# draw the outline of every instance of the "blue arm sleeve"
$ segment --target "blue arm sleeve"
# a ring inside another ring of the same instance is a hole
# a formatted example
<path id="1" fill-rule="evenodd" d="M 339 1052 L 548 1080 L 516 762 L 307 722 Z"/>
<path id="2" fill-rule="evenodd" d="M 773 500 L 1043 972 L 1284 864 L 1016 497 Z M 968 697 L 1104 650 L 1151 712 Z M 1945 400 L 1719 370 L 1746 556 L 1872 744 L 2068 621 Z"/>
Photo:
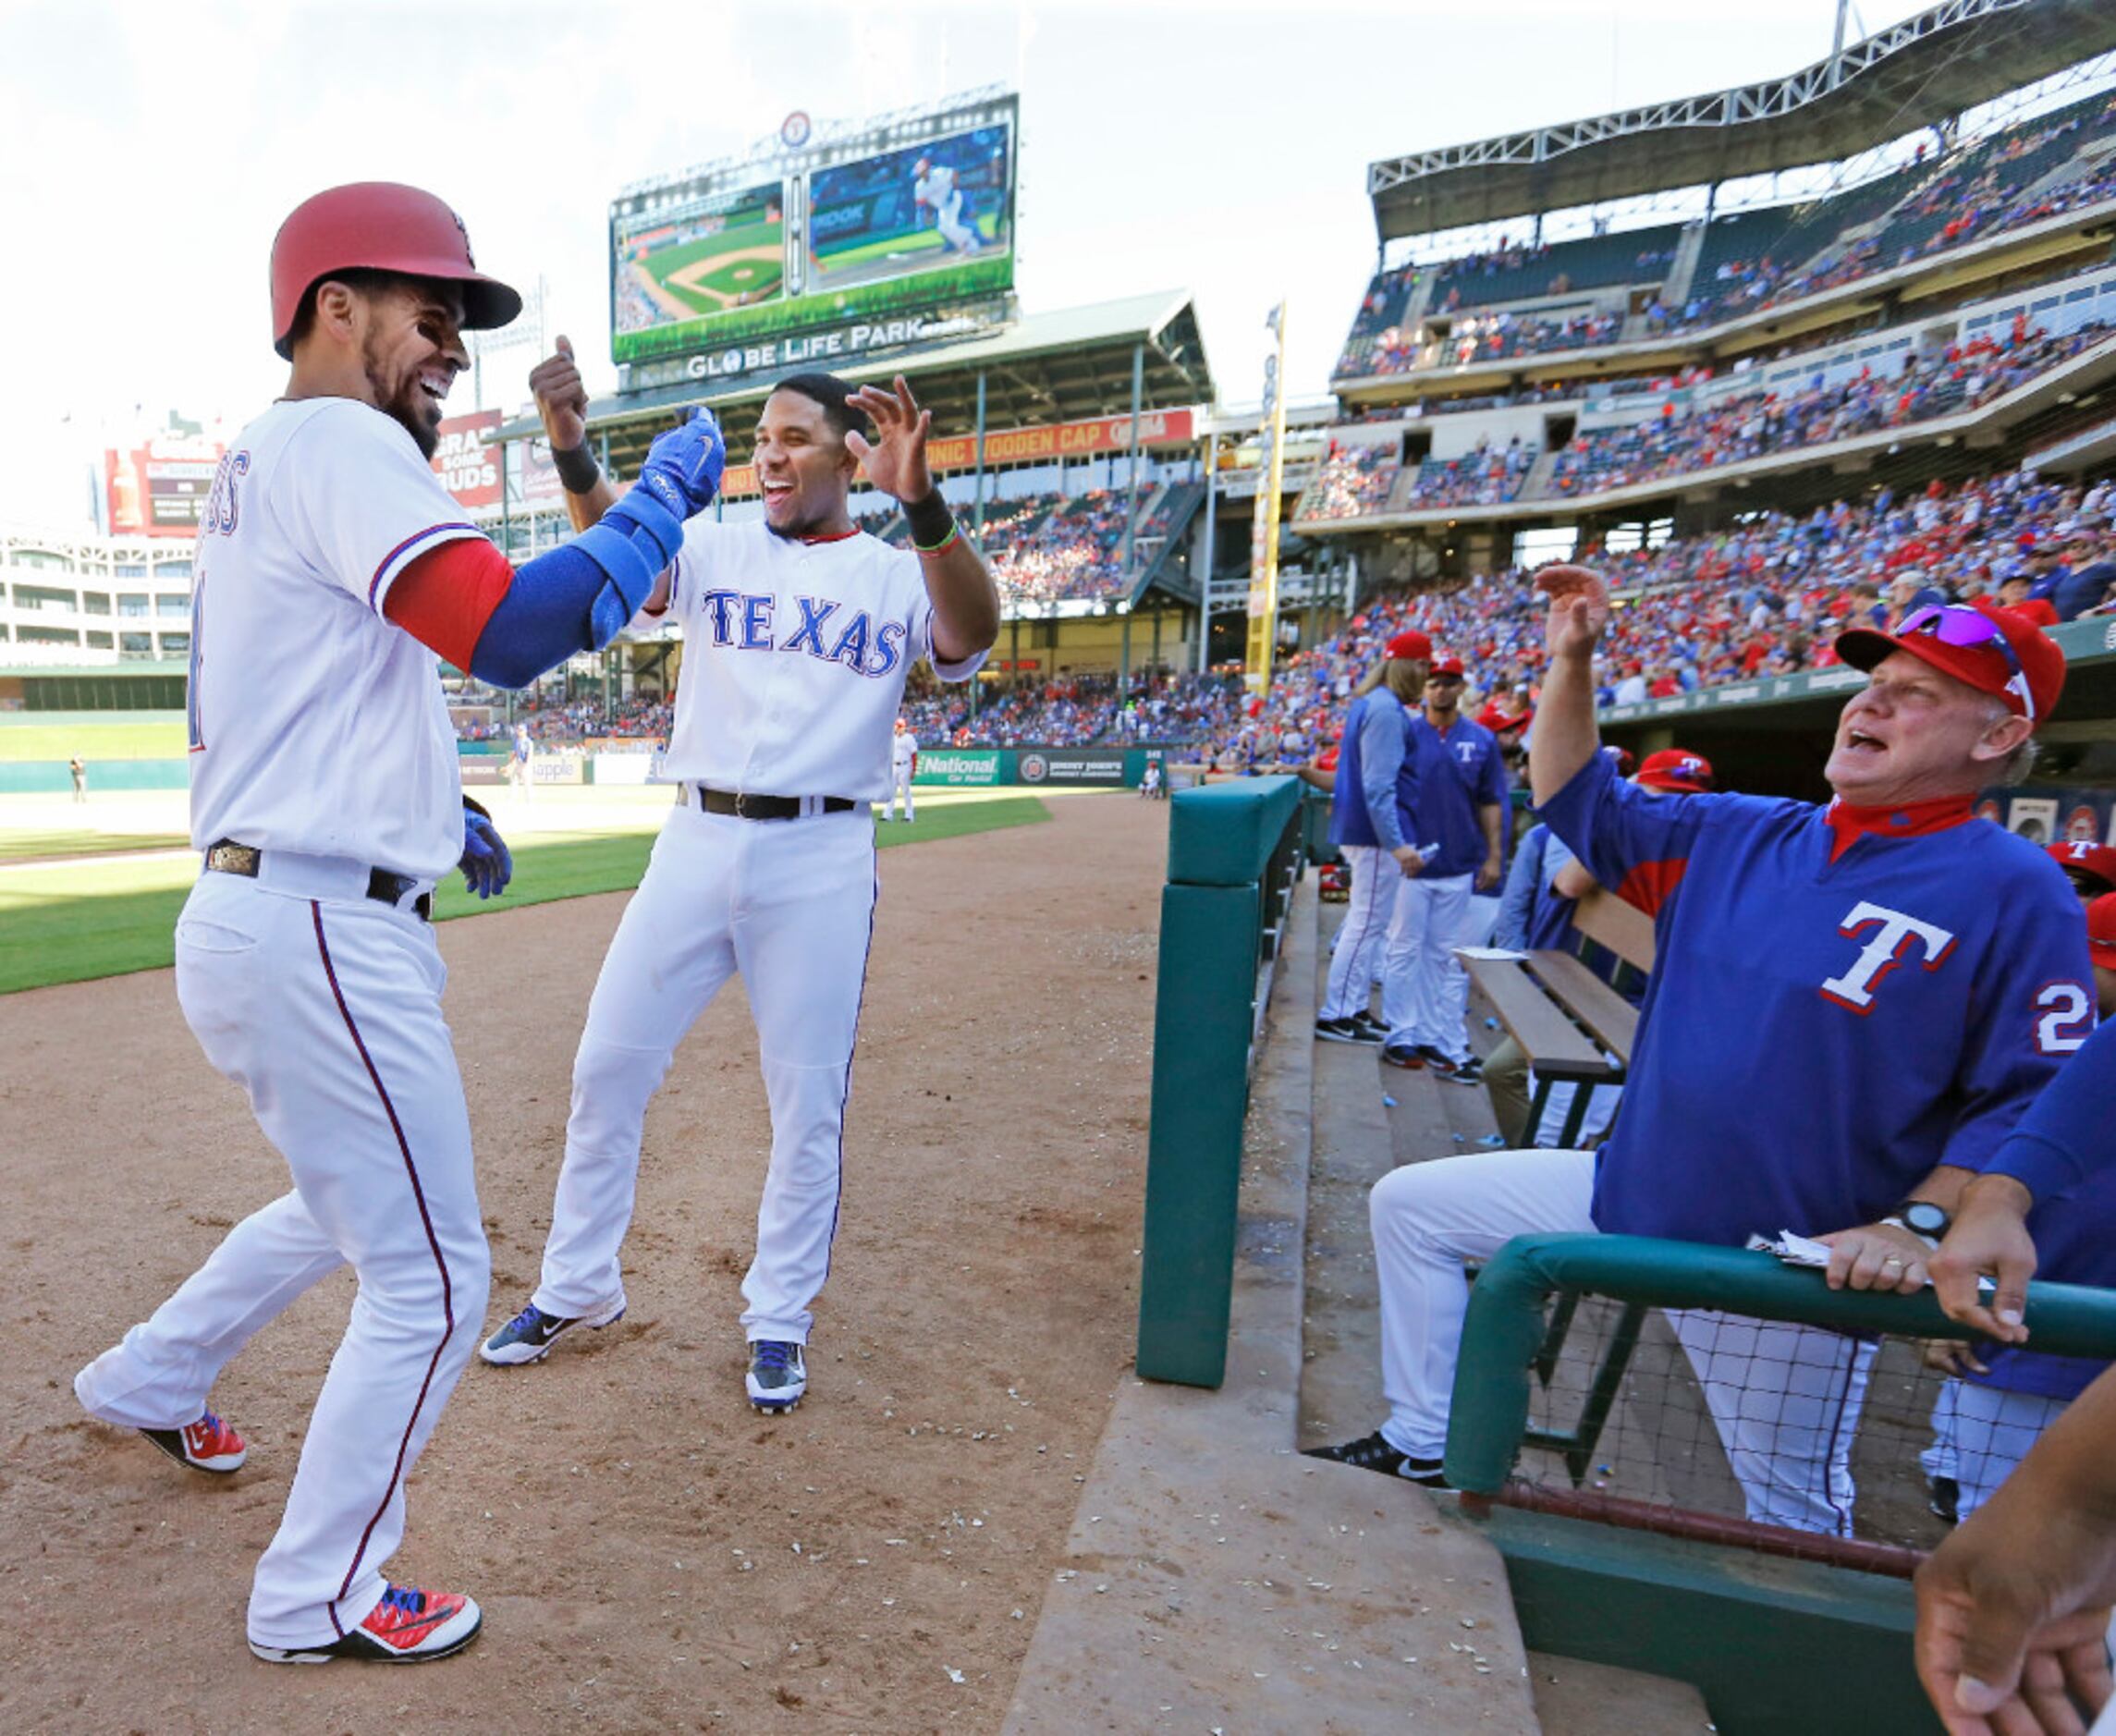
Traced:
<path id="1" fill-rule="evenodd" d="M 1393 851 L 1404 843 L 1398 817 L 1397 779 L 1403 760 L 1405 741 L 1403 713 L 1400 704 L 1375 702 L 1365 708 L 1360 737 L 1362 792 L 1375 831 L 1382 848 Z"/>
<path id="2" fill-rule="evenodd" d="M 1608 756 L 1597 751 L 1564 788 L 1538 811 L 1555 837 L 1570 847 L 1599 884 L 1609 888 L 1621 887 L 1634 868 L 1642 864 L 1686 859 L 1713 805 L 1743 799 L 1718 796 L 1689 796 L 1677 800 L 1653 796 L 1621 778 Z"/>
<path id="3" fill-rule="evenodd" d="M 652 592 L 654 582 L 682 545 L 682 523 L 650 496 L 635 489 L 609 508 L 601 521 L 569 542 L 524 564 L 481 631 L 468 670 L 481 679 L 504 687 L 522 687 L 579 652 L 602 648 L 630 621 Z"/>
<path id="4" fill-rule="evenodd" d="M 1535 825 L 1525 833 L 1505 881 L 1495 932 L 1495 945 L 1511 950 L 1527 950 L 1527 924 L 1545 849 L 1551 836 L 1546 826 Z"/>

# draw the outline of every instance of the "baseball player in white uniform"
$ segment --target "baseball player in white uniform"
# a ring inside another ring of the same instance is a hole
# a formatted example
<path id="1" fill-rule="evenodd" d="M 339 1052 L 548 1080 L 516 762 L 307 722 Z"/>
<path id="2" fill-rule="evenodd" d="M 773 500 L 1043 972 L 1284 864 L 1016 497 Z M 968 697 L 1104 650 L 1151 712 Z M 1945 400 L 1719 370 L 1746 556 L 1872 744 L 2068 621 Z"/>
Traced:
<path id="1" fill-rule="evenodd" d="M 533 793 L 533 741 L 526 723 L 518 722 L 514 728 L 509 757 L 509 780 L 526 800 Z"/>
<path id="2" fill-rule="evenodd" d="M 140 1432 L 183 1465 L 225 1475 L 245 1463 L 247 1443 L 206 1407 L 214 1377 L 257 1331 L 320 1279 L 349 1263 L 360 1288 L 312 1415 L 279 1528 L 256 1568 L 246 1620 L 251 1649 L 268 1662 L 424 1661 L 468 1645 L 483 1619 L 468 1596 L 389 1585 L 382 1571 L 402 1539 L 407 1478 L 473 1347 L 490 1281 L 464 1095 L 440 1001 L 446 972 L 427 922 L 434 883 L 459 862 L 481 897 L 503 888 L 511 862 L 490 822 L 464 802 L 438 660 L 512 686 L 615 634 L 680 544 L 683 520 L 709 497 L 717 432 L 697 422 L 663 437 L 630 511 L 604 532 L 515 570 L 462 516 L 428 465 L 449 384 L 469 364 L 460 332 L 507 324 L 521 308 L 518 293 L 476 271 L 460 220 L 438 199 L 410 187 L 366 182 L 318 194 L 289 215 L 272 251 L 275 348 L 294 365 L 284 397 L 236 437 L 219 465 L 198 537 L 189 704 L 192 839 L 204 866 L 176 929 L 176 984 L 185 1017 L 214 1066 L 245 1088 L 264 1135 L 287 1161 L 292 1190 L 242 1220 L 176 1293 L 75 1377 L 76 1395 L 94 1418 Z"/>
<path id="3" fill-rule="evenodd" d="M 914 202 L 933 211 L 936 228 L 950 249 L 958 252 L 974 253 L 982 251 L 983 243 L 973 226 L 964 221 L 965 197 L 957 183 L 956 170 L 948 165 L 936 165 L 923 156 L 914 165 Z"/>
<path id="4" fill-rule="evenodd" d="M 927 656 L 944 681 L 971 679 L 997 635 L 998 593 L 979 556 L 960 535 L 926 467 L 929 420 L 899 376 L 892 392 L 808 373 L 784 381 L 764 402 L 754 455 L 765 507 L 761 521 L 693 524 L 672 579 L 647 605 L 680 621 L 685 652 L 667 764 L 679 795 L 602 968 L 576 1058 L 566 1151 L 538 1289 L 480 1352 L 493 1363 L 534 1363 L 571 1326 L 608 1325 L 627 1306 L 618 1253 L 632 1212 L 644 1113 L 684 1033 L 731 974 L 740 973 L 755 1023 L 774 1133 L 741 1320 L 751 1351 L 745 1390 L 759 1410 L 790 1410 L 806 1389 L 804 1350 L 837 1229 L 844 1115 L 877 890 L 871 806 L 888 790 L 891 730 L 911 663 Z M 916 553 L 897 551 L 852 525 L 847 489 L 862 467 L 870 484 L 903 502 Z M 555 450 L 581 449 L 586 436 L 578 376 L 547 364 L 532 376 Z M 599 511 L 614 493 L 605 483 L 571 500 L 577 523 Z"/>
<path id="5" fill-rule="evenodd" d="M 887 806 L 881 818 L 894 821 L 899 805 L 902 806 L 904 821 L 915 821 L 915 809 L 912 788 L 919 745 L 903 717 L 897 719 L 891 748 L 891 791 Z"/>

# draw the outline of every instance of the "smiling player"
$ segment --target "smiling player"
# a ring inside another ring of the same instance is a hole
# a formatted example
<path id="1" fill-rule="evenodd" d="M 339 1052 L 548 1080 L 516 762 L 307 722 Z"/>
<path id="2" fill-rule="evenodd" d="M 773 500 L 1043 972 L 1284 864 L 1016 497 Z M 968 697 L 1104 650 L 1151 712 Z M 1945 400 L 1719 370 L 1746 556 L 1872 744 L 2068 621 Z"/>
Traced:
<path id="1" fill-rule="evenodd" d="M 576 1057 L 566 1150 L 539 1288 L 522 1312 L 488 1339 L 480 1354 L 495 1364 L 537 1362 L 572 1326 L 606 1326 L 626 1308 L 618 1253 L 631 1215 L 645 1111 L 683 1035 L 731 974 L 740 973 L 756 1026 L 774 1131 L 741 1323 L 749 1342 L 748 1399 L 759 1411 L 790 1410 L 806 1391 L 804 1351 L 837 1228 L 845 1106 L 878 888 L 871 804 L 888 793 L 892 733 L 911 665 L 924 655 L 945 681 L 969 680 L 997 636 L 999 598 L 980 556 L 958 532 L 923 455 L 930 420 L 899 376 L 893 392 L 807 373 L 781 382 L 764 402 L 754 455 L 765 508 L 761 521 L 689 526 L 686 552 L 646 605 L 680 621 L 686 648 L 667 763 L 679 796 L 603 965 Z M 585 396 L 568 356 L 532 375 L 577 524 L 623 507 L 585 453 Z M 848 490 L 862 468 L 872 485 L 902 502 L 916 553 L 895 550 L 852 524 Z"/>

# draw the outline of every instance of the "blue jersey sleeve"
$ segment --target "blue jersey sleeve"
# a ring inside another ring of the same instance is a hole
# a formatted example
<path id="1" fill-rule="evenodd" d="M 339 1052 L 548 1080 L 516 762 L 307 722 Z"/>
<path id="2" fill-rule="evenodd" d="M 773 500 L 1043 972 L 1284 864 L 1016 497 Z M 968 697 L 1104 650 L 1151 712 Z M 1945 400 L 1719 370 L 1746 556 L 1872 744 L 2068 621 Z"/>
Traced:
<path id="1" fill-rule="evenodd" d="M 1400 703 L 1374 703 L 1365 707 L 1360 737 L 1362 792 L 1376 836 L 1383 849 L 1393 851 L 1405 842 L 1399 824 L 1397 799 L 1398 777 L 1405 753 L 1404 713 Z"/>
<path id="2" fill-rule="evenodd" d="M 1963 1167 L 2012 1177 L 2028 1188 L 2039 1204 L 2071 1192 L 2116 1167 L 2116 1119 L 2108 1112 L 2116 1093 L 2116 1021 L 2097 1030 L 2010 1130 L 2002 1130 L 1986 1161 L 1962 1163 Z M 2041 1009 L 2038 1001 L 2035 1036 L 2021 1047 L 2039 1052 L 2045 1043 L 2069 1041 L 2061 1023 L 2051 1023 L 2054 1009 Z M 1951 1145 L 1949 1162 L 1958 1161 Z M 2041 998 L 2052 998 L 2046 988 Z"/>
<path id="3" fill-rule="evenodd" d="M 1621 777 L 1611 758 L 1597 751 L 1572 779 L 1538 812 L 1556 837 L 1570 848 L 1600 885 L 1623 894 L 1627 886 L 1641 883 L 1655 895 L 1651 900 L 1634 899 L 1643 908 L 1656 908 L 1680 875 L 1718 799 L 1711 796 L 1667 796 L 1640 789 Z"/>

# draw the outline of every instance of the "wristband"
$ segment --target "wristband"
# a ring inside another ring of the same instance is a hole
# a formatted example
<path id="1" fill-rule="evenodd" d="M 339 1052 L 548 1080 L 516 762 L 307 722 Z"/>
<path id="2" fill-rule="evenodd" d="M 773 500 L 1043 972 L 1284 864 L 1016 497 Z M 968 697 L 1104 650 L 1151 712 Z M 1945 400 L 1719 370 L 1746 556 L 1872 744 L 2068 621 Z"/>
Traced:
<path id="1" fill-rule="evenodd" d="M 581 495 L 592 492 L 601 479 L 600 467 L 584 441 L 581 446 L 570 448 L 552 447 L 552 460 L 562 485 L 569 493 Z"/>
<path id="2" fill-rule="evenodd" d="M 922 554 L 941 552 L 957 535 L 955 519 L 937 487 L 920 501 L 904 505 L 904 510 L 914 548 Z"/>

